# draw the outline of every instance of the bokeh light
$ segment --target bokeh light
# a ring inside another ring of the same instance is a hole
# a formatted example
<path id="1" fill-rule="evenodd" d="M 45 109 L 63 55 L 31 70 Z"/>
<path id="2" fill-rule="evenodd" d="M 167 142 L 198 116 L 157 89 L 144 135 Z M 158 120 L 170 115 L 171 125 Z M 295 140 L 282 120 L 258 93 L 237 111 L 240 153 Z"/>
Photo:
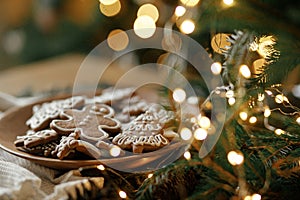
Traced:
<path id="1" fill-rule="evenodd" d="M 129 44 L 129 40 L 128 36 L 126 32 L 120 29 L 116 29 L 112 31 L 108 34 L 107 42 L 109 46 L 109 47 L 116 51 L 120 51 L 125 49 L 128 45 Z"/>
<path id="2" fill-rule="evenodd" d="M 220 62 L 214 62 L 211 66 L 211 70 L 214 75 L 219 75 L 220 74 L 222 70 L 222 66 Z"/>
<path id="3" fill-rule="evenodd" d="M 113 146 L 110 150 L 110 155 L 114 157 L 118 157 L 120 155 L 121 151 L 120 147 L 116 146 Z"/>
<path id="4" fill-rule="evenodd" d="M 181 23 L 180 27 L 179 27 L 181 32 L 185 34 L 189 34 L 193 32 L 195 28 L 195 23 L 191 20 L 187 20 L 189 19 L 185 20 Z"/>
<path id="5" fill-rule="evenodd" d="M 241 120 L 246 121 L 248 117 L 248 116 L 247 112 L 241 112 L 240 111 L 239 116 L 241 119 Z"/>
<path id="6" fill-rule="evenodd" d="M 246 65 L 241 65 L 239 69 L 240 74 L 245 78 L 247 78 L 247 79 L 251 77 L 251 72 L 248 66 Z"/>
<path id="7" fill-rule="evenodd" d="M 235 0 L 223 0 L 223 3 L 229 6 L 233 5 L 234 1 Z"/>
<path id="8" fill-rule="evenodd" d="M 186 93 L 183 89 L 179 88 L 176 88 L 173 92 L 173 98 L 175 102 L 181 103 L 185 101 L 186 97 Z"/>
<path id="9" fill-rule="evenodd" d="M 191 153 L 188 151 L 187 150 L 184 154 L 185 159 L 190 160 L 191 158 Z"/>
<path id="10" fill-rule="evenodd" d="M 134 23 L 134 30 L 135 34 L 144 39 L 149 38 L 154 35 L 156 28 L 155 22 L 151 17 L 146 15 L 142 15 L 137 18 Z"/>
<path id="11" fill-rule="evenodd" d="M 182 6 L 177 6 L 175 10 L 175 14 L 178 18 L 179 17 L 183 16 L 186 12 L 186 8 L 185 8 Z"/>
<path id="12" fill-rule="evenodd" d="M 231 151 L 227 154 L 227 158 L 230 164 L 233 165 L 233 166 L 242 164 L 244 160 L 244 157 L 242 153 L 239 153 L 235 151 Z"/>
<path id="13" fill-rule="evenodd" d="M 198 123 L 200 126 L 201 127 L 205 129 L 207 129 L 211 126 L 211 122 L 209 118 L 205 116 L 204 116 L 199 117 L 198 115 Z"/>
<path id="14" fill-rule="evenodd" d="M 192 138 L 192 134 L 191 130 L 185 127 L 181 129 L 180 134 L 180 135 L 183 140 L 190 140 Z"/>
<path id="15" fill-rule="evenodd" d="M 126 192 L 122 191 L 119 191 L 119 194 L 120 198 L 125 199 L 127 198 L 127 196 Z"/>
<path id="16" fill-rule="evenodd" d="M 196 6 L 198 4 L 200 0 L 180 0 L 182 4 L 183 4 L 190 7 Z"/>
<path id="17" fill-rule="evenodd" d="M 101 3 L 105 5 L 111 5 L 117 2 L 118 1 L 120 0 L 99 0 L 100 2 Z"/>
<path id="18" fill-rule="evenodd" d="M 194 138 L 197 140 L 202 140 L 206 139 L 206 138 L 208 134 L 206 130 L 202 128 L 197 128 L 194 132 Z"/>
<path id="19" fill-rule="evenodd" d="M 254 116 L 252 116 L 251 118 L 250 116 L 249 123 L 253 124 L 257 122 L 257 118 Z"/>
<path id="20" fill-rule="evenodd" d="M 100 3 L 100 9 L 101 13 L 108 17 L 111 17 L 116 15 L 120 12 L 121 8 L 121 4 L 120 1 L 116 1 L 115 3 L 108 5 L 106 5 L 102 3 Z"/>
<path id="21" fill-rule="evenodd" d="M 158 20 L 159 16 L 159 12 L 157 8 L 157 7 L 152 4 L 148 3 L 149 4 L 145 4 L 141 6 L 138 10 L 137 15 L 139 17 L 145 15 L 151 17 L 155 23 Z"/>

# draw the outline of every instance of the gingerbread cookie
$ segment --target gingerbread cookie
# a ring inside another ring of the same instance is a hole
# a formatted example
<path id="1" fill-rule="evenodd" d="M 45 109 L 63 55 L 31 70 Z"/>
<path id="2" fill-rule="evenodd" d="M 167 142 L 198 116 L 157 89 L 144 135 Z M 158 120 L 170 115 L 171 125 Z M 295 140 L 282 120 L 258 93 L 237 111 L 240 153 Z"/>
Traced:
<path id="1" fill-rule="evenodd" d="M 113 138 L 113 143 L 119 146 L 124 149 L 131 149 L 135 153 L 140 153 L 144 151 L 150 151 L 158 149 L 168 144 L 171 138 L 167 138 L 171 135 L 164 135 L 164 129 L 167 127 L 165 126 L 169 121 L 173 120 L 172 115 L 168 111 L 154 107 L 152 107 L 144 113 L 140 115 L 134 120 L 119 134 Z"/>
<path id="2" fill-rule="evenodd" d="M 126 88 L 118 89 L 110 88 L 103 91 L 102 95 L 94 97 L 94 102 L 96 103 L 100 103 L 110 105 L 113 103 L 111 102 L 120 101 L 124 99 L 129 98 L 132 94 L 133 96 L 134 92 L 133 88 Z"/>
<path id="3" fill-rule="evenodd" d="M 26 121 L 26 125 L 28 125 L 32 130 L 37 131 L 47 128 L 52 120 L 58 118 L 63 109 L 74 108 L 78 108 L 83 106 L 84 102 L 84 97 L 76 96 L 78 97 L 72 97 L 67 99 L 61 100 L 57 100 L 50 102 L 44 103 L 41 105 L 37 105 L 33 106 L 33 114 L 31 118 Z"/>
<path id="4" fill-rule="evenodd" d="M 14 141 L 15 146 L 19 147 L 23 146 L 27 148 L 28 148 L 44 144 L 55 140 L 58 139 L 59 136 L 56 131 L 45 129 L 47 130 L 43 130 L 36 132 L 29 131 L 26 135 L 22 136 L 17 136 L 17 138 L 15 142 Z"/>
<path id="5" fill-rule="evenodd" d="M 79 139 L 81 130 L 77 129 L 75 131 L 68 136 L 62 136 L 60 142 L 56 147 L 51 153 L 52 155 L 56 156 L 60 159 L 62 159 L 66 158 L 72 153 L 80 152 L 90 157 L 97 158 L 101 156 L 100 150 L 90 143 L 80 140 Z"/>
<path id="6" fill-rule="evenodd" d="M 57 141 L 52 141 L 48 143 L 39 145 L 38 146 L 30 147 L 17 147 L 17 149 L 18 149 L 25 152 L 35 155 L 47 157 L 52 157 L 52 156 L 51 152 L 54 151 L 59 142 L 59 141 L 55 140 Z"/>
<path id="7" fill-rule="evenodd" d="M 121 125 L 119 121 L 113 118 L 112 118 L 114 114 L 114 110 L 110 106 L 103 104 L 90 104 L 85 106 L 82 110 L 68 109 L 63 111 L 61 115 L 68 119 L 64 120 L 53 120 L 50 125 L 51 128 L 55 130 L 59 133 L 63 135 L 67 135 L 72 132 L 77 128 L 81 130 L 81 139 L 85 139 L 87 140 L 96 142 L 104 139 L 114 135 L 120 131 Z"/>

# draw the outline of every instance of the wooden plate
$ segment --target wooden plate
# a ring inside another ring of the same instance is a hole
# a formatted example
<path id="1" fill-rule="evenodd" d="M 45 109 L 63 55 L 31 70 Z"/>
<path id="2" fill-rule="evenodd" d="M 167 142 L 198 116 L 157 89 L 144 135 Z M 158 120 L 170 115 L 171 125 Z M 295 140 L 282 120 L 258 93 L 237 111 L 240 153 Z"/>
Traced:
<path id="1" fill-rule="evenodd" d="M 86 166 L 94 165 L 103 164 L 116 169 L 128 172 L 133 172 L 154 170 L 159 168 L 174 161 L 185 152 L 187 145 L 179 142 L 168 145 L 165 147 L 153 152 L 132 155 L 124 157 L 95 160 L 62 160 L 37 156 L 23 152 L 15 148 L 14 142 L 17 136 L 22 135 L 28 130 L 28 128 L 25 123 L 28 118 L 32 115 L 32 107 L 33 105 L 57 99 L 61 99 L 63 97 L 58 97 L 56 98 L 51 98 L 28 105 L 20 107 L 16 107 L 6 112 L 0 120 L 0 147 L 4 150 L 10 153 L 19 157 L 24 158 L 33 162 L 50 168 L 59 169 L 75 169 Z"/>

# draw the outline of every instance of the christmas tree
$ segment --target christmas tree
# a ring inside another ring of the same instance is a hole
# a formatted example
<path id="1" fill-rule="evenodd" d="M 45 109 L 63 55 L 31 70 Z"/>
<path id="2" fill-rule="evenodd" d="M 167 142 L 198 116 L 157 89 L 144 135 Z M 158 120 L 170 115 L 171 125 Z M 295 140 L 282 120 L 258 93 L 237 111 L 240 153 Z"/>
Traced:
<path id="1" fill-rule="evenodd" d="M 120 28 L 125 29 L 141 26 L 148 20 L 147 28 L 154 30 L 156 26 L 179 31 L 190 36 L 203 46 L 213 61 L 211 68 L 212 74 L 222 76 L 223 86 L 215 88 L 209 93 L 202 78 L 194 75 L 193 69 L 187 64 L 183 67 L 182 62 L 176 62 L 172 67 L 187 77 L 193 87 L 203 92 L 197 93 L 197 105 L 201 112 L 198 116 L 184 116 L 187 121 L 184 128 L 176 129 L 182 139 L 186 138 L 186 134 L 191 135 L 186 139 L 192 141 L 190 147 L 183 156 L 173 163 L 150 173 L 126 173 L 107 168 L 104 170 L 81 168 L 82 175 L 102 176 L 107 180 L 102 191 L 84 192 L 82 198 L 175 199 L 243 199 L 247 200 L 274 199 L 297 199 L 300 190 L 300 117 L 299 100 L 292 93 L 290 87 L 297 83 L 289 81 L 292 73 L 299 82 L 300 44 L 299 40 L 300 32 L 299 2 L 272 0 L 209 0 L 153 1 L 150 7 L 151 12 L 146 16 L 139 13 L 142 5 L 136 1 L 128 3 L 117 1 L 109 2 L 100 0 L 100 13 L 115 22 L 108 29 Z M 213 115 L 211 100 L 215 95 L 227 101 L 226 114 L 224 124 L 216 144 L 202 156 L 201 151 L 207 136 L 215 131 L 210 119 Z M 183 101 L 172 98 L 175 92 L 164 91 L 164 95 L 171 97 L 168 107 L 177 113 L 176 105 Z M 159 19 L 157 7 L 168 9 Z M 158 55 L 166 52 L 152 51 L 152 58 L 156 62 Z M 147 62 L 140 56 L 151 50 L 145 50 L 139 53 L 141 63 Z M 146 36 L 136 31 L 140 37 L 151 37 L 154 33 L 148 32 Z M 175 37 L 172 44 L 174 48 L 179 44 Z M 170 54 L 166 60 L 175 59 Z M 117 51 L 123 49 L 118 46 Z M 122 17 L 127 15 L 131 17 L 126 18 Z M 138 17 L 134 19 L 136 12 Z"/>

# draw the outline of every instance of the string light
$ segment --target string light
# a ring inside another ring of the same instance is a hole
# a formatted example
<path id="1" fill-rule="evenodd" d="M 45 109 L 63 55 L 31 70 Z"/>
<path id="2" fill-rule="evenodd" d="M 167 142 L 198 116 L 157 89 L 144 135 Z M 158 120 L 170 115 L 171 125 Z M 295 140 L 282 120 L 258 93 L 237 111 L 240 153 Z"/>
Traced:
<path id="1" fill-rule="evenodd" d="M 244 160 L 244 157 L 242 153 L 239 153 L 235 151 L 231 151 L 227 154 L 227 158 L 230 164 L 233 165 L 233 166 L 242 164 Z"/>
<path id="2" fill-rule="evenodd" d="M 214 75 L 219 75 L 220 74 L 222 70 L 222 66 L 220 62 L 214 62 L 211 66 L 211 70 Z"/>
<path id="3" fill-rule="evenodd" d="M 106 169 L 105 168 L 103 165 L 98 165 L 97 168 L 98 169 L 102 171 Z"/>
<path id="4" fill-rule="evenodd" d="M 264 100 L 265 99 L 265 95 L 260 93 L 259 95 L 258 93 L 258 101 L 260 101 L 260 102 Z"/>
<path id="5" fill-rule="evenodd" d="M 266 93 L 270 96 L 273 94 L 272 91 L 268 90 L 265 90 Z"/>
<path id="6" fill-rule="evenodd" d="M 198 124 L 199 124 L 201 128 L 207 129 L 211 126 L 211 122 L 209 118 L 205 116 L 200 116 L 200 119 L 198 116 Z"/>
<path id="7" fill-rule="evenodd" d="M 266 118 L 270 116 L 271 114 L 271 110 L 267 107 L 266 109 L 265 107 L 264 116 L 265 118 L 266 116 Z"/>
<path id="8" fill-rule="evenodd" d="M 180 135 L 183 140 L 190 140 L 192 138 L 192 134 L 191 130 L 185 127 L 181 129 L 180 134 Z"/>
<path id="9" fill-rule="evenodd" d="M 296 121 L 300 126 L 300 118 L 299 116 L 296 120 Z"/>
<path id="10" fill-rule="evenodd" d="M 120 0 L 99 0 L 100 2 L 101 3 L 105 5 L 111 5 L 117 2 L 118 1 Z"/>
<path id="11" fill-rule="evenodd" d="M 234 97 L 234 91 L 232 90 L 228 90 L 225 95 L 226 95 L 227 98 L 231 98 Z"/>
<path id="12" fill-rule="evenodd" d="M 125 199 L 127 198 L 127 196 L 126 192 L 122 191 L 119 191 L 119 194 L 120 198 Z"/>
<path id="13" fill-rule="evenodd" d="M 137 15 L 139 17 L 145 15 L 151 17 L 155 23 L 158 20 L 159 16 L 159 12 L 157 8 L 157 7 L 152 4 L 148 3 L 149 4 L 145 4 L 141 6 L 138 10 Z"/>
<path id="14" fill-rule="evenodd" d="M 177 6 L 175 10 L 175 13 L 174 13 L 177 17 L 181 17 L 182 16 L 186 13 L 186 9 L 182 6 Z"/>
<path id="15" fill-rule="evenodd" d="M 247 79 L 251 77 L 251 72 L 248 66 L 246 65 L 241 65 L 239 69 L 240 74 L 245 78 L 247 78 Z"/>
<path id="16" fill-rule="evenodd" d="M 276 129 L 274 132 L 275 134 L 279 136 L 280 135 L 285 134 L 285 131 L 281 129 Z"/>
<path id="17" fill-rule="evenodd" d="M 187 6 L 192 7 L 196 6 L 199 2 L 201 0 L 180 0 L 182 4 L 183 4 Z"/>
<path id="18" fill-rule="evenodd" d="M 252 200 L 252 197 L 248 195 L 244 197 L 244 200 Z"/>
<path id="19" fill-rule="evenodd" d="M 188 97 L 187 102 L 192 105 L 197 105 L 199 102 L 198 97 L 194 96 L 190 96 L 192 97 Z"/>
<path id="20" fill-rule="evenodd" d="M 173 92 L 173 98 L 175 102 L 180 103 L 184 102 L 186 98 L 186 93 L 183 89 L 179 88 L 176 88 Z"/>
<path id="21" fill-rule="evenodd" d="M 251 118 L 250 116 L 249 123 L 253 124 L 257 122 L 257 118 L 254 116 L 252 116 Z"/>
<path id="22" fill-rule="evenodd" d="M 232 0 L 223 0 L 223 3 L 227 5 L 228 6 L 229 6 L 233 5 L 234 1 Z"/>
<path id="23" fill-rule="evenodd" d="M 151 172 L 149 175 L 148 173 L 148 178 L 152 178 L 153 176 L 153 174 Z"/>
<path id="24" fill-rule="evenodd" d="M 284 95 L 280 94 L 279 94 L 275 96 L 275 102 L 279 104 L 283 103 L 284 101 Z"/>
<path id="25" fill-rule="evenodd" d="M 194 134 L 194 138 L 197 140 L 202 140 L 206 139 L 207 135 L 208 134 L 206 130 L 202 128 L 199 128 L 195 130 Z"/>
<path id="26" fill-rule="evenodd" d="M 137 18 L 134 23 L 134 30 L 135 34 L 144 39 L 149 38 L 154 35 L 156 28 L 155 21 L 151 17 L 146 15 L 142 15 Z"/>
<path id="27" fill-rule="evenodd" d="M 185 34 L 189 34 L 193 32 L 195 28 L 195 24 L 192 20 L 186 19 L 188 20 L 185 20 L 181 23 L 180 28 L 179 26 L 181 32 Z"/>
<path id="28" fill-rule="evenodd" d="M 119 156 L 121 152 L 121 148 L 117 146 L 113 146 L 110 150 L 110 155 L 114 157 L 118 157 Z"/>
<path id="29" fill-rule="evenodd" d="M 234 97 L 232 97 L 228 99 L 228 104 L 232 106 L 233 105 L 235 104 L 236 100 Z"/>
<path id="30" fill-rule="evenodd" d="M 243 121 L 246 121 L 248 117 L 248 116 L 247 112 L 241 112 L 240 111 L 239 116 Z"/>
<path id="31" fill-rule="evenodd" d="M 191 158 L 191 153 L 188 151 L 187 150 L 184 154 L 184 156 L 186 160 L 190 160 Z"/>
<path id="32" fill-rule="evenodd" d="M 128 36 L 126 32 L 120 29 L 116 29 L 112 31 L 108 34 L 107 42 L 109 46 L 109 47 L 116 51 L 120 51 L 125 49 L 128 45 L 129 44 L 129 40 Z"/>
<path id="33" fill-rule="evenodd" d="M 121 8 L 121 4 L 119 0 L 115 1 L 115 3 L 107 5 L 102 3 L 100 3 L 99 7 L 102 14 L 103 14 L 108 17 L 111 17 L 116 15 L 120 12 Z"/>
<path id="34" fill-rule="evenodd" d="M 252 200 L 261 200 L 261 195 L 259 194 L 253 194 L 252 196 Z"/>

